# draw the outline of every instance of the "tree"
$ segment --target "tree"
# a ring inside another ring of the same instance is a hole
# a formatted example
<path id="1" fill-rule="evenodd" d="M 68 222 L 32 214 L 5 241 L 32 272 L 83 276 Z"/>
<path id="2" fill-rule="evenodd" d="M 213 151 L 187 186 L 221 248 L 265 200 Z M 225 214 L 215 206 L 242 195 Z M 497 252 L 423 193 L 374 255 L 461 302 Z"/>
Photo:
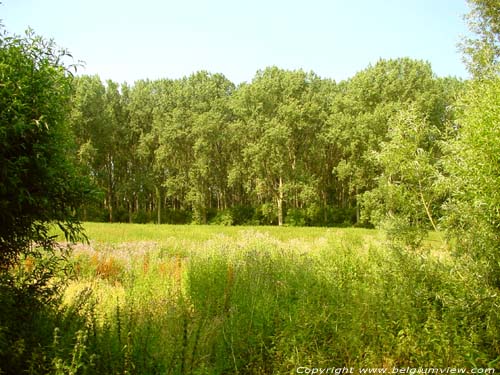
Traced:
<path id="1" fill-rule="evenodd" d="M 121 86 L 109 79 L 104 85 L 98 76 L 82 76 L 75 80 L 75 90 L 72 100 L 71 127 L 75 136 L 80 163 L 97 186 L 102 189 L 104 196 L 101 204 L 106 208 L 109 222 L 115 221 L 117 208 L 123 208 L 123 201 L 129 197 L 123 197 L 128 191 L 126 187 L 126 180 L 128 176 L 128 161 L 130 148 L 134 146 L 130 143 L 135 139 L 128 138 L 132 133 L 129 128 L 130 124 L 128 106 L 128 89 L 126 85 Z"/>
<path id="2" fill-rule="evenodd" d="M 436 92 L 436 81 L 429 63 L 407 58 L 382 60 L 360 72 L 345 83 L 340 95 L 333 101 L 329 123 L 329 139 L 338 151 L 340 159 L 334 170 L 338 182 L 336 190 L 341 197 L 339 205 L 356 206 L 359 222 L 359 196 L 375 187 L 375 181 L 380 172 L 372 157 L 372 153 L 380 151 L 382 142 L 387 140 L 388 126 L 391 118 L 401 110 L 413 105 L 420 113 L 424 113 L 433 123 L 440 122 L 444 107 L 436 104 L 440 92 Z"/>
<path id="3" fill-rule="evenodd" d="M 24 37 L 10 36 L 0 29 L 0 307 L 0 373 L 28 373 L 28 364 L 35 358 L 42 358 L 40 348 L 50 346 L 51 338 L 44 329 L 50 326 L 50 322 L 40 330 L 41 316 L 47 313 L 49 320 L 55 313 L 60 290 L 65 280 L 61 269 L 64 265 L 59 249 L 50 233 L 51 224 L 56 223 L 64 232 L 68 240 L 74 241 L 82 235 L 82 229 L 74 214 L 85 198 L 87 184 L 78 177 L 70 159 L 71 144 L 67 124 L 72 86 L 70 73 L 62 62 L 68 53 L 57 48 L 54 43 L 35 36 L 31 30 Z M 24 261 L 30 261 L 30 267 L 25 267 Z"/>
<path id="4" fill-rule="evenodd" d="M 105 98 L 106 90 L 98 76 L 83 76 L 74 79 L 73 83 L 74 87 L 71 101 L 70 126 L 74 136 L 76 149 L 76 154 L 80 165 L 87 174 L 91 181 L 101 190 L 106 190 L 108 180 L 105 173 L 106 157 L 105 153 L 108 147 L 109 131 L 107 128 Z M 108 210 L 108 219 L 112 211 Z"/>
<path id="5" fill-rule="evenodd" d="M 193 155 L 194 161 L 190 168 L 189 174 L 190 188 L 187 197 L 193 208 L 194 213 L 198 221 L 207 224 L 207 210 L 212 207 L 212 201 L 216 199 L 216 208 L 221 209 L 226 209 L 227 189 L 227 162 L 230 158 L 229 144 L 226 140 L 228 136 L 228 125 L 233 119 L 228 107 L 228 100 L 234 89 L 234 84 L 227 79 L 221 74 L 209 74 L 205 72 L 199 72 L 189 77 L 188 84 L 193 93 L 190 106 L 193 112 L 192 125 Z"/>
<path id="6" fill-rule="evenodd" d="M 383 142 L 379 151 L 373 153 L 374 162 L 380 168 L 381 172 L 377 179 L 377 187 L 363 194 L 364 215 L 370 215 L 370 221 L 375 224 L 385 224 L 389 235 L 396 240 L 401 240 L 406 244 L 415 247 L 419 245 L 428 229 L 438 230 L 436 214 L 443 199 L 440 183 L 443 177 L 439 162 L 441 155 L 441 145 L 444 135 L 437 126 L 433 125 L 413 106 L 407 110 L 403 110 L 389 121 L 388 140 Z"/>
<path id="7" fill-rule="evenodd" d="M 207 213 L 215 198 L 220 209 L 226 197 L 227 178 L 228 142 L 226 129 L 231 120 L 231 115 L 228 109 L 227 101 L 234 88 L 233 84 L 222 75 L 201 71 L 183 79 L 171 82 L 169 86 L 160 91 L 160 98 L 154 121 L 154 131 L 158 138 L 158 146 L 156 154 L 156 164 L 162 171 L 162 185 L 165 189 L 166 195 L 184 208 L 191 208 L 197 222 L 207 223 Z"/>
<path id="8" fill-rule="evenodd" d="M 125 186 L 127 192 L 129 209 L 129 221 L 132 221 L 132 211 L 137 213 L 149 210 L 151 198 L 155 191 L 159 191 L 163 179 L 156 164 L 155 153 L 158 147 L 158 136 L 153 127 L 155 114 L 158 107 L 159 97 L 164 90 L 164 86 L 170 82 L 165 80 L 154 82 L 147 80 L 139 80 L 131 87 L 128 102 L 129 121 L 128 138 L 128 177 Z M 161 208 L 158 204 L 157 221 L 161 222 L 160 212 Z"/>
<path id="9" fill-rule="evenodd" d="M 469 71 L 477 78 L 498 74 L 498 65 L 500 62 L 500 6 L 497 0 L 467 0 L 471 9 L 466 18 L 470 29 L 474 33 L 474 37 L 467 38 L 463 41 L 462 48 Z"/>
<path id="10" fill-rule="evenodd" d="M 445 207 L 447 212 L 445 223 L 449 233 L 456 239 L 460 249 L 478 258 L 487 260 L 492 272 L 493 282 L 500 286 L 500 194 L 498 188 L 500 184 L 500 145 L 498 141 L 500 137 L 500 77 L 484 80 L 473 80 L 468 84 L 467 89 L 460 102 L 461 108 L 455 140 L 449 144 L 447 150 L 446 167 L 450 177 L 449 183 L 452 194 Z"/>
<path id="11" fill-rule="evenodd" d="M 471 10 L 468 16 L 469 25 L 476 37 L 466 39 L 464 51 L 468 60 L 468 67 L 474 78 L 467 83 L 466 87 L 458 102 L 459 114 L 452 128 L 455 135 L 454 141 L 448 143 L 445 165 L 449 178 L 448 183 L 451 194 L 445 205 L 445 213 L 444 224 L 448 232 L 455 240 L 460 250 L 471 255 L 487 264 L 489 281 L 500 288 L 500 196 L 498 188 L 500 181 L 500 146 L 498 141 L 500 135 L 500 11 L 498 2 L 486 0 L 470 0 Z"/>
<path id="12" fill-rule="evenodd" d="M 17 263 L 19 254 L 30 251 L 32 241 L 49 245 L 48 224 L 54 219 L 70 238 L 74 238 L 80 233 L 80 228 L 74 216 L 74 212 L 84 197 L 81 181 L 76 177 L 73 167 L 67 156 L 71 147 L 67 126 L 67 118 L 72 87 L 70 74 L 67 69 L 61 62 L 68 53 L 58 49 L 54 44 L 34 35 L 33 31 L 28 31 L 25 37 L 9 36 L 3 30 L 0 36 L 0 109 L 0 269 Z"/>
<path id="13" fill-rule="evenodd" d="M 314 145 L 321 126 L 320 115 L 321 109 L 316 105 L 314 91 L 319 78 L 314 75 L 300 71 L 286 71 L 273 66 L 257 73 L 251 84 L 242 86 L 238 90 L 234 103 L 234 108 L 238 119 L 237 124 L 240 135 L 244 133 L 241 162 L 246 168 L 234 166 L 240 170 L 246 169 L 246 192 L 256 191 L 257 197 L 265 202 L 274 201 L 278 225 L 284 224 L 285 204 L 299 205 L 299 196 L 306 191 L 307 187 L 316 183 L 305 167 L 305 156 Z"/>

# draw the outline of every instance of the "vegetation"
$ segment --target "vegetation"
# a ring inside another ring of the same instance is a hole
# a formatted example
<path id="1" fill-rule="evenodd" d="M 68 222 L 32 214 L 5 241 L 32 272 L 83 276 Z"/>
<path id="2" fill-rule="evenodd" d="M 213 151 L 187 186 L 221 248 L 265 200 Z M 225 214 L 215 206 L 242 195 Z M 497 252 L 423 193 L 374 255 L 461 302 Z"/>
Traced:
<path id="1" fill-rule="evenodd" d="M 437 78 L 428 63 L 407 58 L 380 61 L 339 84 L 306 72 L 270 67 L 258 72 L 252 82 L 237 87 L 222 75 L 199 72 L 179 80 L 138 81 L 132 85 L 102 82 L 98 76 L 73 78 L 64 62 L 69 53 L 29 31 L 25 37 L 0 34 L 0 374 L 164 374 L 289 373 L 300 367 L 428 367 L 499 368 L 500 358 L 500 220 L 499 169 L 500 47 L 499 10 L 496 0 L 470 0 L 471 12 L 468 19 L 475 36 L 462 44 L 472 79 Z M 75 246 L 71 256 L 65 245 L 83 236 L 79 219 L 94 221 L 214 225 L 85 224 L 92 242 Z M 384 231 L 357 228 L 327 229 L 319 226 L 355 226 L 381 227 Z"/>
<path id="2" fill-rule="evenodd" d="M 81 181 L 77 179 L 68 158 L 70 154 L 67 124 L 66 120 L 71 92 L 71 81 L 64 66 L 56 63 L 65 56 L 66 51 L 58 51 L 54 45 L 43 40 L 29 31 L 25 38 L 11 37 L 2 32 L 0 42 L 0 73 L 2 80 L 0 87 L 1 124 L 0 141 L 0 232 L 0 266 L 4 267 L 14 264 L 19 254 L 25 250 L 33 240 L 43 243 L 48 239 L 46 226 L 48 221 L 57 220 L 67 234 L 71 235 L 76 233 L 72 212 L 81 202 Z"/>
<path id="3" fill-rule="evenodd" d="M 71 124 L 77 141 L 77 154 L 81 164 L 102 192 L 102 199 L 82 212 L 82 219 L 98 221 L 185 223 L 258 224 L 337 226 L 360 223 L 359 196 L 375 187 L 374 180 L 382 168 L 372 159 L 372 153 L 380 152 L 389 135 L 389 123 L 410 106 L 416 116 L 422 118 L 432 127 L 442 130 L 454 114 L 449 110 L 462 83 L 454 78 L 436 78 L 427 62 L 405 59 L 382 60 L 347 81 L 339 83 L 300 71 L 288 71 L 273 67 L 258 72 L 252 82 L 236 87 L 222 75 L 200 72 L 179 80 L 139 81 L 131 87 L 110 82 L 103 84 L 98 76 L 77 78 Z"/>
<path id="4" fill-rule="evenodd" d="M 98 374 L 132 373 L 141 374 L 293 374 L 298 366 L 325 367 L 434 367 L 497 368 L 500 349 L 499 297 L 496 289 L 483 283 L 481 266 L 467 257 L 452 257 L 442 239 L 428 242 L 416 253 L 388 247 L 382 232 L 364 229 L 346 229 L 198 226 L 171 226 L 116 224 L 87 224 L 91 245 L 78 245 L 73 252 L 72 262 L 76 277 L 66 291 L 63 323 L 55 326 L 45 363 L 37 362 L 42 369 L 61 368 L 67 373 Z M 120 243 L 121 232 L 126 228 L 127 237 Z M 100 239 L 92 240 L 94 232 Z"/>
<path id="5" fill-rule="evenodd" d="M 445 204 L 446 214 L 443 219 L 445 226 L 456 241 L 458 250 L 472 255 L 479 261 L 484 262 L 487 269 L 488 282 L 500 289 L 500 221 L 499 210 L 500 198 L 497 186 L 500 173 L 500 162 L 498 158 L 500 129 L 500 15 L 498 4 L 493 0 L 470 1 L 472 8 L 469 18 L 470 27 L 475 33 L 476 37 L 465 41 L 464 47 L 468 61 L 468 67 L 473 77 L 468 83 L 458 102 L 460 111 L 454 137 L 446 149 L 445 165 L 448 176 L 447 180 L 450 197 Z"/>
<path id="6" fill-rule="evenodd" d="M 38 337 L 32 333 L 41 328 L 38 313 L 43 312 L 49 316 L 57 306 L 64 277 L 61 273 L 65 265 L 61 260 L 61 253 L 48 231 L 54 222 L 62 229 L 67 239 L 75 240 L 81 231 L 73 211 L 82 204 L 85 194 L 84 180 L 78 177 L 68 157 L 70 140 L 66 120 L 68 114 L 72 84 L 67 69 L 58 62 L 66 56 L 66 51 L 59 51 L 53 43 L 45 41 L 29 31 L 25 37 L 10 36 L 0 29 L 0 265 L 0 372 L 21 373 L 27 368 L 23 365 L 37 353 Z"/>

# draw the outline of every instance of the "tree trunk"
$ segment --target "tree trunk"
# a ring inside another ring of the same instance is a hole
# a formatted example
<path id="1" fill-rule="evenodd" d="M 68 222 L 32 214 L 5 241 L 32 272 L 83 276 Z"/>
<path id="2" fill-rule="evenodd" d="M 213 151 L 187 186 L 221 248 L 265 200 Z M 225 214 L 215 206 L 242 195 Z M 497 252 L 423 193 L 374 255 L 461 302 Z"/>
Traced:
<path id="1" fill-rule="evenodd" d="M 324 190 L 322 193 L 323 199 L 323 219 L 324 223 L 322 224 L 326 225 L 328 220 L 327 211 L 327 194 Z"/>
<path id="2" fill-rule="evenodd" d="M 159 187 L 157 185 L 155 188 L 156 192 L 157 208 L 157 224 L 161 224 L 161 209 L 162 205 L 161 200 L 161 192 Z"/>
<path id="3" fill-rule="evenodd" d="M 112 193 L 108 192 L 107 203 L 106 201 L 108 208 L 108 214 L 109 222 L 112 223 L 113 221 L 113 207 L 111 194 Z"/>
<path id="4" fill-rule="evenodd" d="M 279 179 L 279 184 L 277 201 L 278 215 L 278 225 L 281 226 L 283 225 L 283 200 L 284 196 L 283 189 L 283 182 L 281 176 Z"/>
<path id="5" fill-rule="evenodd" d="M 355 195 L 356 203 L 356 224 L 360 222 L 360 207 L 358 197 L 358 189 L 356 186 L 356 192 L 355 190 L 356 197 Z"/>
<path id="6" fill-rule="evenodd" d="M 108 154 L 107 158 L 108 180 L 108 198 L 107 196 L 109 208 L 108 206 L 109 212 L 109 222 L 113 222 L 113 215 L 114 193 L 114 188 L 113 167 L 113 160 L 112 156 Z"/>

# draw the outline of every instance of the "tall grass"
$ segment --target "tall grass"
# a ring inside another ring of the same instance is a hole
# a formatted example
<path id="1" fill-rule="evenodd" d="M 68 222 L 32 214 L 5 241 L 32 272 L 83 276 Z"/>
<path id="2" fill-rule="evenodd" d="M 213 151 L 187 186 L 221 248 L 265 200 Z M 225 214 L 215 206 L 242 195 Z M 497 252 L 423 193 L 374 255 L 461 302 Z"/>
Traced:
<path id="1" fill-rule="evenodd" d="M 344 228 L 340 229 L 319 227 L 292 227 L 264 226 L 248 227 L 213 225 L 170 225 L 111 223 L 95 223 L 89 222 L 84 224 L 85 230 L 89 238 L 95 242 L 109 244 L 117 244 L 131 242 L 144 241 L 148 242 L 155 241 L 169 241 L 173 240 L 177 241 L 202 242 L 221 235 L 229 237 L 238 237 L 242 232 L 253 230 L 260 233 L 264 233 L 280 240 L 300 239 L 305 240 L 313 240 L 331 234 L 338 234 L 341 236 L 352 233 L 353 236 L 374 235 L 374 231 L 364 229 Z M 63 239 L 62 234 L 56 232 L 62 241 Z"/>
<path id="2" fill-rule="evenodd" d="M 148 226 L 88 224 L 91 245 L 77 245 L 72 258 L 76 278 L 67 290 L 59 324 L 53 333 L 53 342 L 46 352 L 51 361 L 47 366 L 57 373 L 92 374 L 282 374 L 295 373 L 297 367 L 451 367 L 498 367 L 500 359 L 500 300 L 497 290 L 489 289 L 481 280 L 481 266 L 465 258 L 452 258 L 436 239 L 426 249 L 410 252 L 388 246 L 378 232 L 357 229 L 283 228 L 258 229 L 181 226 Z"/>

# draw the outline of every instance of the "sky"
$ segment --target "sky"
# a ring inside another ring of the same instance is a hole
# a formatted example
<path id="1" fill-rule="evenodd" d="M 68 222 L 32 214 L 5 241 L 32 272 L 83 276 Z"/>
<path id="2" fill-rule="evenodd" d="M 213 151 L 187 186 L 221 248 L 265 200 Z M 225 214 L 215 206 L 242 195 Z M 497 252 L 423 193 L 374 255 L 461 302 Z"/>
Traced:
<path id="1" fill-rule="evenodd" d="M 79 70 L 79 74 L 97 74 L 104 80 L 132 83 L 138 79 L 180 78 L 201 70 L 222 74 L 235 83 L 250 82 L 257 71 L 273 65 L 286 69 L 302 69 L 338 81 L 346 79 L 381 59 L 408 57 L 428 61 L 438 76 L 468 77 L 457 45 L 468 30 L 462 16 L 469 11 L 465 0 L 204 0 L 0 0 L 0 19 L 9 33 L 21 34 L 29 26 L 38 34 L 53 40 L 60 46 L 68 49 L 76 60 L 85 60 L 85 67 Z"/>

